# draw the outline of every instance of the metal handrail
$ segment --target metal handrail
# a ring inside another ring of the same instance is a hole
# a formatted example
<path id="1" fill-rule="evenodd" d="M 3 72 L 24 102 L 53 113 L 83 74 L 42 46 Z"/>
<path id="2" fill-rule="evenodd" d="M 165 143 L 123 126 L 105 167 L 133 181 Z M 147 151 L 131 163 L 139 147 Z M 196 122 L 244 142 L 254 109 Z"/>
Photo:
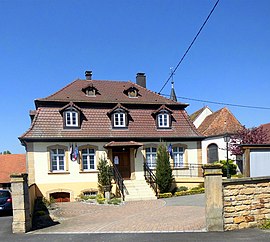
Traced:
<path id="1" fill-rule="evenodd" d="M 156 194 L 157 197 L 158 195 L 158 189 L 156 176 L 150 168 L 146 162 L 144 162 L 144 175 L 146 180 L 150 185 L 152 187 Z"/>
<path id="2" fill-rule="evenodd" d="M 121 175 L 118 169 L 114 163 L 113 165 L 113 169 L 114 179 L 119 188 L 121 194 L 124 202 L 125 199 L 124 188 L 124 180 Z"/>

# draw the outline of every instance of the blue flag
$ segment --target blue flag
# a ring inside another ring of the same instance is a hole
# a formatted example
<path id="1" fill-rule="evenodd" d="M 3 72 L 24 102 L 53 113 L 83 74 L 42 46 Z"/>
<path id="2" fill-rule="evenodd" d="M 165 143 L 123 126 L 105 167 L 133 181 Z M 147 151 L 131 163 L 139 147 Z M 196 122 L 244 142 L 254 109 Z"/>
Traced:
<path id="1" fill-rule="evenodd" d="M 172 146 L 171 143 L 168 147 L 168 152 L 171 158 L 173 158 L 173 153 Z"/>

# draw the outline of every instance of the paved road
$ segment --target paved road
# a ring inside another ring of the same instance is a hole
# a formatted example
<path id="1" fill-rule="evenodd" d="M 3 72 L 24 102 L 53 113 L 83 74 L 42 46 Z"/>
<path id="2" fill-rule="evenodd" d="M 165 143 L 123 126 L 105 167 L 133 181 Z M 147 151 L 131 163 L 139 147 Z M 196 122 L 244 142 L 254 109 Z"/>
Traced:
<path id="1" fill-rule="evenodd" d="M 204 196 L 200 195 L 196 195 L 188 198 L 183 197 L 145 201 L 127 202 L 123 205 L 119 206 L 109 205 L 110 206 L 76 202 L 72 203 L 64 203 L 58 204 L 58 209 L 53 212 L 60 224 L 39 230 L 34 233 L 51 233 L 78 232 L 82 233 L 86 232 L 97 233 L 138 232 L 165 232 L 200 231 L 205 231 L 205 210 L 203 204 L 203 200 Z"/>
<path id="2" fill-rule="evenodd" d="M 252 229 L 236 231 L 224 232 L 208 232 L 184 233 L 186 232 L 178 233 L 95 233 L 90 234 L 88 233 L 81 234 L 83 233 L 71 234 L 67 233 L 51 234 L 36 234 L 32 232 L 26 234 L 18 235 L 11 234 L 11 225 L 12 219 L 11 215 L 6 217 L 0 217 L 0 241 L 9 242 L 46 242 L 68 242 L 66 241 L 82 242 L 86 241 L 93 242 L 118 242 L 122 241 L 139 242 L 137 241 L 144 242 L 177 242 L 181 241 L 190 242 L 202 242 L 206 241 L 213 242 L 231 242 L 229 241 L 240 242 L 270 242 L 270 231 L 264 231 L 256 229 Z"/>
<path id="3" fill-rule="evenodd" d="M 199 207 L 205 207 L 205 194 L 199 194 L 197 195 L 191 195 L 187 196 L 175 197 L 170 198 L 162 199 L 163 200 L 166 202 L 165 206 L 181 206 L 188 207 L 192 206 Z"/>

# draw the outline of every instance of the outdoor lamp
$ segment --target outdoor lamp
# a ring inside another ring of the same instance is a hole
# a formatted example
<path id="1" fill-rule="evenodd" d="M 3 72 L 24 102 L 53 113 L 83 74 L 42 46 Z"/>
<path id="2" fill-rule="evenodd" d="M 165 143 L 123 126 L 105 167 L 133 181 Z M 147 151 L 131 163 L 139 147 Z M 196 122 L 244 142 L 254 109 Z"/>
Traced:
<path id="1" fill-rule="evenodd" d="M 227 168 L 227 179 L 231 178 L 230 177 L 229 170 L 229 166 L 228 151 L 228 144 L 230 140 L 230 137 L 228 133 L 226 133 L 224 137 L 224 142 L 226 142 L 226 150 L 227 158 L 226 162 Z"/>

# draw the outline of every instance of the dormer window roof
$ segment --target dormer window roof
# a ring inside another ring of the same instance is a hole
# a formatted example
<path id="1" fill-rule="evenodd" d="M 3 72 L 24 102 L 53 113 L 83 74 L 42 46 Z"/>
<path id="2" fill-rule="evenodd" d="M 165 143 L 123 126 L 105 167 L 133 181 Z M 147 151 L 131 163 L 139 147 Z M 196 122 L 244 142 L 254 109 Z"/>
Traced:
<path id="1" fill-rule="evenodd" d="M 162 105 L 162 106 L 151 114 L 155 117 L 156 121 L 157 128 L 163 129 L 164 128 L 171 128 L 172 115 L 173 111 L 165 106 L 166 105 Z"/>
<path id="2" fill-rule="evenodd" d="M 128 116 L 129 110 L 121 105 L 122 104 L 117 104 L 116 106 L 107 113 L 110 118 L 112 123 L 112 127 L 115 128 L 127 128 L 128 126 Z"/>
<path id="3" fill-rule="evenodd" d="M 96 97 L 96 95 L 100 95 L 100 94 L 97 88 L 93 86 L 95 85 L 91 84 L 90 85 L 86 86 L 88 87 L 82 88 L 82 90 L 86 95 L 87 96 L 92 97 Z"/>
<path id="4" fill-rule="evenodd" d="M 81 109 L 72 102 L 71 102 L 65 106 L 61 109 L 59 110 L 63 117 L 63 127 L 66 128 L 79 128 L 81 124 L 80 123 Z"/>
<path id="5" fill-rule="evenodd" d="M 127 89 L 125 91 L 124 89 L 124 93 L 130 98 L 138 98 L 136 97 L 140 96 L 139 91 L 135 86 L 132 86 Z"/>

